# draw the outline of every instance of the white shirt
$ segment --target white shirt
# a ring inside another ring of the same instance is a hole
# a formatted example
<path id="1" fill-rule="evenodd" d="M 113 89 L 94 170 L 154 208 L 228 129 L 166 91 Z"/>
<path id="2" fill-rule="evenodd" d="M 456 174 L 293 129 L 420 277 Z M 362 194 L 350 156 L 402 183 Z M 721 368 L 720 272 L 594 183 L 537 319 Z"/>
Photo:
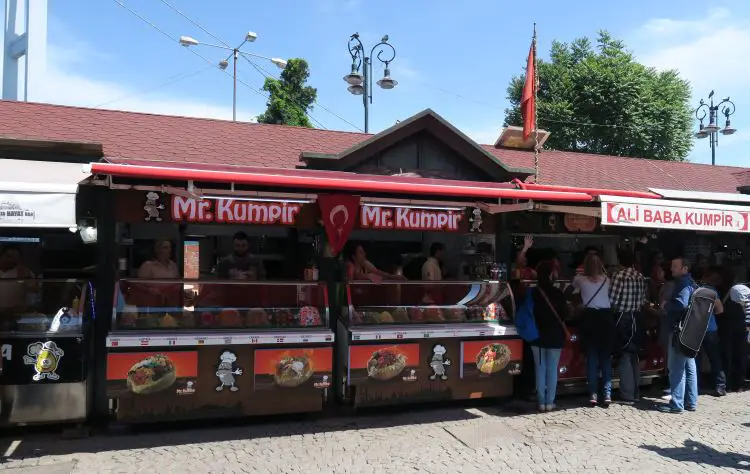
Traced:
<path id="1" fill-rule="evenodd" d="M 590 280 L 587 276 L 579 275 L 573 278 L 572 283 L 573 287 L 579 290 L 584 304 L 588 304 L 586 307 L 594 309 L 609 309 L 611 305 L 609 298 L 609 280 L 602 277 L 595 281 Z"/>
<path id="2" fill-rule="evenodd" d="M 429 257 L 425 262 L 422 267 L 421 273 L 422 275 L 422 280 L 427 281 L 442 281 L 442 274 L 439 263 L 438 259 L 434 257 Z"/>

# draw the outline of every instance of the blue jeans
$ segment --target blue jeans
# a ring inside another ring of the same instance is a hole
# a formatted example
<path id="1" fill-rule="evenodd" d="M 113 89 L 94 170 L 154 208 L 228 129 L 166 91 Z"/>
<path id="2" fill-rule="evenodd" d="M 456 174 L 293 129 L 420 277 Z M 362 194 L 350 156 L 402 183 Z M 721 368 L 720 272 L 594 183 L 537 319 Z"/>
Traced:
<path id="1" fill-rule="evenodd" d="M 670 406 L 673 410 L 677 410 L 681 411 L 687 408 L 692 409 L 697 408 L 698 394 L 697 372 L 695 359 L 687 357 L 670 344 L 668 348 L 668 365 L 671 396 Z"/>
<path id="2" fill-rule="evenodd" d="M 587 348 L 587 376 L 589 395 L 593 396 L 599 394 L 599 380 L 600 370 L 603 381 L 604 396 L 606 400 L 611 398 L 612 380 L 612 366 L 611 355 L 609 351 L 594 347 Z"/>
<path id="3" fill-rule="evenodd" d="M 537 346 L 531 346 L 535 364 L 536 386 L 538 405 L 553 405 L 555 401 L 558 377 L 558 366 L 561 355 L 562 349 L 553 349 L 541 348 Z"/>

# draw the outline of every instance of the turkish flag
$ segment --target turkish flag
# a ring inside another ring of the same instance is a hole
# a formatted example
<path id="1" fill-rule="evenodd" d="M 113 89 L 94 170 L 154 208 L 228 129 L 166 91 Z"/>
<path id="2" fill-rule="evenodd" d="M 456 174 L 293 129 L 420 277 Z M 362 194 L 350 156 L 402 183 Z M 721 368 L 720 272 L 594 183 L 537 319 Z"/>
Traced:
<path id="1" fill-rule="evenodd" d="M 322 218 L 331 250 L 335 253 L 340 252 L 345 245 L 353 229 L 358 216 L 360 200 L 360 196 L 344 195 L 318 195 L 317 201 L 320 208 Z"/>
<path id="2" fill-rule="evenodd" d="M 535 118 L 536 100 L 536 79 L 535 62 L 536 44 L 534 39 L 530 48 L 527 64 L 525 81 L 522 93 L 521 104 L 521 111 L 523 119 L 523 137 L 525 141 L 536 128 Z"/>

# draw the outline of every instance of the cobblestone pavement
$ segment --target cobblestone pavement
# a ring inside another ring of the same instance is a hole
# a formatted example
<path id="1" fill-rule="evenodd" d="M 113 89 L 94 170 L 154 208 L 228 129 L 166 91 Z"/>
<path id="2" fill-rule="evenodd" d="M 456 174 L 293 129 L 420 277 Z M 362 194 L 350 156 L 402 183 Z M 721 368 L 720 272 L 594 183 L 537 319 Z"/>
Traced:
<path id="1" fill-rule="evenodd" d="M 613 405 L 609 409 L 577 407 L 579 399 L 564 399 L 560 411 L 544 414 L 521 413 L 522 404 L 476 408 L 452 407 L 331 419 L 272 422 L 252 425 L 141 432 L 137 434 L 101 435 L 83 439 L 66 440 L 49 434 L 0 439 L 7 458 L 0 468 L 23 474 L 172 472 L 347 473 L 412 473 L 550 472 L 750 472 L 750 392 L 721 398 L 701 397 L 698 413 L 662 414 L 644 407 Z"/>

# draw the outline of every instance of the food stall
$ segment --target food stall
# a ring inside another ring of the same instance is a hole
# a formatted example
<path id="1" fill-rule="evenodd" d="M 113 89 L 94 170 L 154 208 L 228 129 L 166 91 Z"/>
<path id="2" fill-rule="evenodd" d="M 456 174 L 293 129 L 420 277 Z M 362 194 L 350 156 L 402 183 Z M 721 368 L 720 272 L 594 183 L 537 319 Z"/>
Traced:
<path id="1" fill-rule="evenodd" d="M 90 350 L 89 339 L 93 294 L 89 275 L 85 268 L 95 262 L 95 245 L 86 245 L 78 234 L 76 193 L 79 181 L 84 178 L 80 164 L 0 159 L 3 176 L 0 185 L 0 356 L 3 362 L 0 377 L 0 426 L 51 423 L 78 423 L 86 420 L 90 401 L 88 381 Z"/>
<path id="2" fill-rule="evenodd" d="M 329 305 L 326 284 L 318 282 L 315 267 L 300 265 L 301 255 L 314 253 L 315 242 L 301 238 L 299 229 L 308 225 L 312 204 L 298 200 L 250 200 L 226 197 L 200 199 L 151 191 L 117 191 L 115 204 L 117 223 L 119 277 L 114 287 L 112 326 L 107 338 L 106 392 L 117 420 L 134 422 L 312 412 L 321 411 L 332 387 L 333 332 L 328 329 Z M 152 264 L 149 255 L 155 242 L 171 242 L 176 278 L 144 278 L 143 266 Z M 248 247 L 258 272 L 243 271 L 227 276 L 219 269 L 229 255 L 237 257 L 237 242 Z"/>
<path id="3" fill-rule="evenodd" d="M 337 363 L 342 399 L 359 407 L 400 404 L 416 402 L 511 396 L 513 389 L 513 377 L 522 371 L 522 341 L 517 337 L 513 321 L 515 310 L 513 295 L 507 282 L 499 281 L 501 270 L 494 262 L 494 251 L 487 255 L 477 255 L 477 249 L 494 248 L 494 224 L 476 207 L 425 207 L 368 203 L 364 198 L 358 213 L 358 224 L 351 241 L 366 241 L 371 254 L 379 239 L 408 241 L 410 233 L 422 245 L 428 241 L 447 243 L 446 248 L 453 251 L 454 278 L 440 281 L 381 281 L 353 280 L 345 283 L 345 300 L 337 330 Z"/>

